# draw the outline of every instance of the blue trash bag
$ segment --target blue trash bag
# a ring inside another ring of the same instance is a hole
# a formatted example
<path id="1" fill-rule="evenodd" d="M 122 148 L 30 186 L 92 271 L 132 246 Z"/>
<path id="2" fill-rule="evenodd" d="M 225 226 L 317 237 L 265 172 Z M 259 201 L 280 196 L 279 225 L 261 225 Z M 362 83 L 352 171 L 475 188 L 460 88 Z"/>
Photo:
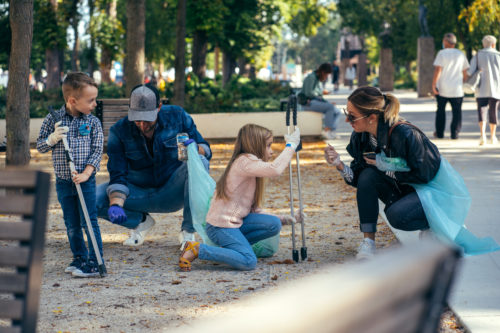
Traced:
<path id="1" fill-rule="evenodd" d="M 188 158 L 187 162 L 188 172 L 189 199 L 193 225 L 196 231 L 202 239 L 203 243 L 213 246 L 219 246 L 210 240 L 206 232 L 206 218 L 210 205 L 211 200 L 215 190 L 216 184 L 205 168 L 199 156 L 196 144 L 190 144 L 187 146 Z M 257 257 L 269 257 L 275 254 L 279 248 L 279 234 L 274 236 L 260 241 L 252 245 L 252 247 Z"/>
<path id="2" fill-rule="evenodd" d="M 441 156 L 441 163 L 437 174 L 428 184 L 409 184 L 415 188 L 423 207 L 431 229 L 441 240 L 460 246 L 462 248 L 465 255 L 477 255 L 500 250 L 500 246 L 491 237 L 479 238 L 474 235 L 465 227 L 464 222 L 469 210 L 471 203 L 471 199 L 464 181 L 460 174 L 453 168 L 445 158 Z"/>

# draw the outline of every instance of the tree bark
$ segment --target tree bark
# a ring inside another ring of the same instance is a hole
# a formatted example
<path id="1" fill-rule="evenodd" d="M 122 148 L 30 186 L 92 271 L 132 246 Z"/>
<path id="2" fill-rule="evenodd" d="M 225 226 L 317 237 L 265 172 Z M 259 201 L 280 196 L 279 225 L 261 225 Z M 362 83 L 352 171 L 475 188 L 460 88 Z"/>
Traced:
<path id="1" fill-rule="evenodd" d="M 173 103 L 182 107 L 184 106 L 185 94 L 185 47 L 186 25 L 186 0 L 178 0 L 177 16 L 176 39 L 175 62 L 175 75 L 174 90 Z"/>
<path id="2" fill-rule="evenodd" d="M 205 31 L 196 30 L 193 35 L 192 59 L 191 60 L 193 71 L 197 76 L 200 80 L 206 77 L 206 67 L 207 45 L 208 43 L 206 33 Z"/>
<path id="3" fill-rule="evenodd" d="M 220 61 L 220 50 L 218 46 L 216 46 L 214 52 L 214 59 L 215 57 L 214 66 L 214 79 L 216 80 L 220 70 L 219 59 Z"/>
<path id="4" fill-rule="evenodd" d="M 126 91 L 127 96 L 129 96 L 132 89 L 135 86 L 143 83 L 144 79 L 145 49 L 145 0 L 127 0 L 127 58 L 125 62 L 125 69 Z"/>
<path id="5" fill-rule="evenodd" d="M 230 54 L 226 51 L 224 51 L 223 54 L 223 86 L 224 86 L 230 81 L 231 77 L 234 72 L 236 66 L 236 62 L 232 55 Z"/>
<path id="6" fill-rule="evenodd" d="M 93 77 L 93 74 L 96 68 L 96 60 L 95 39 L 95 35 L 94 37 L 91 33 L 90 38 L 90 43 L 88 57 L 88 65 L 87 70 L 91 77 Z M 92 17 L 94 12 L 95 6 L 95 0 L 88 0 L 89 14 L 90 17 Z"/>
<path id="7" fill-rule="evenodd" d="M 379 82 L 379 87 L 381 91 L 392 91 L 394 87 L 394 66 L 392 60 L 392 48 L 381 48 L 380 53 L 380 59 Z"/>
<path id="8" fill-rule="evenodd" d="M 71 8 L 71 12 L 70 23 L 74 33 L 74 41 L 73 46 L 72 57 L 71 61 L 72 71 L 80 71 L 79 52 L 79 43 L 80 45 L 78 27 L 79 23 L 78 6 L 79 0 L 73 0 Z"/>
<path id="9" fill-rule="evenodd" d="M 46 66 L 47 74 L 46 85 L 46 89 L 56 89 L 60 87 L 61 73 L 61 65 L 59 57 L 59 49 L 55 48 L 46 49 Z M 50 0 L 51 5 L 53 12 L 54 17 L 57 17 L 57 12 L 58 4 L 57 0 Z"/>
<path id="10" fill-rule="evenodd" d="M 112 52 L 108 47 L 104 47 L 101 52 L 101 59 L 100 66 L 101 78 L 102 82 L 107 83 L 111 83 L 111 79 L 110 75 L 112 66 Z M 108 2 L 106 10 L 107 15 L 110 20 L 116 19 L 117 15 L 116 5 L 116 0 Z"/>
<path id="11" fill-rule="evenodd" d="M 7 101 L 6 120 L 7 142 L 6 165 L 25 165 L 29 164 L 30 157 L 29 144 L 29 105 L 30 101 L 29 88 L 30 61 L 33 31 L 33 0 L 11 0 L 9 9 L 10 23 L 12 34 L 12 38 L 9 68 L 9 75 L 7 91 Z"/>

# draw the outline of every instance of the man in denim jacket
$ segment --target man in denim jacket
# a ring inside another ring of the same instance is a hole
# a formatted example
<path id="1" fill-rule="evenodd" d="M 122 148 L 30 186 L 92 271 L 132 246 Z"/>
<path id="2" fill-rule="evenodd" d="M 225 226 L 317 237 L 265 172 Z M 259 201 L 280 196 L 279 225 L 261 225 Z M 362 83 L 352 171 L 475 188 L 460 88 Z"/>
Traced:
<path id="1" fill-rule="evenodd" d="M 210 147 L 197 130 L 192 118 L 179 106 L 161 105 L 157 89 L 149 85 L 141 85 L 134 88 L 131 93 L 128 116 L 120 120 L 109 129 L 107 152 L 109 158 L 107 166 L 110 177 L 109 183 L 100 184 L 97 189 L 97 207 L 99 217 L 133 230 L 124 245 L 139 246 L 156 222 L 148 213 L 163 213 L 174 212 L 184 207 L 180 239 L 181 244 L 194 238 L 194 231 L 189 203 L 187 162 L 179 161 L 176 136 L 179 133 L 185 133 L 198 144 L 198 151 L 207 171 L 211 154 Z"/>

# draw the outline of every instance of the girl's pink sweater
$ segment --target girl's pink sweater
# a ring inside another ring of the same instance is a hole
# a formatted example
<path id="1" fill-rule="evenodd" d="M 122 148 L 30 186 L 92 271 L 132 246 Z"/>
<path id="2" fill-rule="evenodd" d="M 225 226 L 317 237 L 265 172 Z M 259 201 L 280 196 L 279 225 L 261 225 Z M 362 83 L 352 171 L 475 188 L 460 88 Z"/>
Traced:
<path id="1" fill-rule="evenodd" d="M 242 154 L 235 160 L 229 172 L 226 183 L 227 189 L 226 189 L 229 199 L 227 200 L 217 198 L 215 192 L 206 219 L 207 223 L 217 227 L 232 228 L 239 228 L 242 224 L 242 219 L 248 215 L 252 210 L 254 203 L 254 198 L 256 187 L 256 177 L 272 177 L 279 176 L 288 165 L 295 151 L 290 147 L 286 147 L 280 155 L 272 162 L 265 162 L 254 155 L 250 154 Z M 258 212 L 254 208 L 253 212 Z"/>

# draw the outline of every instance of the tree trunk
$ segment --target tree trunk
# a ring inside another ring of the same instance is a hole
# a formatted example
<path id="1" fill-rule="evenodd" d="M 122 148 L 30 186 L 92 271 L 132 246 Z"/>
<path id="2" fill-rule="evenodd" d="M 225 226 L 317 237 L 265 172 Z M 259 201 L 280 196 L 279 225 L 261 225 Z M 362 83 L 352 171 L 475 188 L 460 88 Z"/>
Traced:
<path id="1" fill-rule="evenodd" d="M 94 37 L 91 33 L 90 38 L 90 43 L 88 57 L 88 65 L 87 70 L 91 77 L 93 77 L 93 74 L 96 68 L 96 60 L 95 39 L 95 35 Z M 88 0 L 89 16 L 90 17 L 92 17 L 94 12 L 95 6 L 95 0 Z"/>
<path id="2" fill-rule="evenodd" d="M 176 39 L 175 62 L 175 76 L 174 89 L 173 104 L 183 107 L 185 98 L 185 51 L 186 21 L 186 0 L 178 0 L 177 17 Z"/>
<path id="3" fill-rule="evenodd" d="M 29 164 L 30 157 L 29 144 L 29 105 L 30 101 L 29 88 L 30 61 L 33 31 L 33 0 L 17 1 L 19 0 L 11 0 L 10 3 L 9 13 L 12 36 L 7 93 L 6 123 L 7 141 L 6 165 L 25 165 Z"/>
<path id="4" fill-rule="evenodd" d="M 80 71 L 79 50 L 79 39 L 78 26 L 78 22 L 74 23 L 73 24 L 74 38 L 75 38 L 73 46 L 72 59 L 72 70 L 75 71 Z"/>
<path id="5" fill-rule="evenodd" d="M 101 54 L 100 70 L 101 74 L 101 79 L 103 83 L 111 83 L 111 79 L 110 75 L 112 67 L 112 52 L 108 47 L 103 47 Z M 112 0 L 107 5 L 106 12 L 109 19 L 112 20 L 116 19 L 117 15 L 116 4 L 116 0 Z"/>
<path id="6" fill-rule="evenodd" d="M 223 54 L 223 86 L 224 86 L 230 81 L 231 77 L 234 72 L 236 66 L 236 62 L 232 55 L 230 54 L 226 51 L 224 51 Z"/>
<path id="7" fill-rule="evenodd" d="M 216 46 L 214 52 L 214 79 L 217 79 L 217 75 L 219 74 L 220 68 L 219 62 L 220 58 L 220 51 L 219 47 Z"/>
<path id="8" fill-rule="evenodd" d="M 358 66 L 357 70 L 358 80 L 358 87 L 361 86 L 366 86 L 367 84 L 367 56 L 365 52 L 363 52 L 358 55 Z"/>
<path id="9" fill-rule="evenodd" d="M 59 49 L 55 48 L 46 49 L 46 68 L 47 74 L 46 85 L 46 89 L 56 89 L 60 87 L 61 71 L 61 65 L 59 57 Z M 51 5 L 53 12 L 54 17 L 57 17 L 57 12 L 58 4 L 57 0 L 50 0 Z"/>
<path id="10" fill-rule="evenodd" d="M 126 94 L 129 96 L 132 89 L 135 86 L 143 83 L 144 79 L 145 49 L 145 0 L 127 0 L 127 59 L 125 63 Z"/>
<path id="11" fill-rule="evenodd" d="M 197 76 L 200 80 L 206 77 L 206 67 L 207 45 L 207 37 L 205 31 L 196 30 L 193 35 L 192 59 L 191 59 L 193 71 Z"/>
<path id="12" fill-rule="evenodd" d="M 248 74 L 249 68 L 246 67 L 249 67 L 245 58 L 244 57 L 240 57 L 238 60 L 238 65 L 239 71 L 238 75 L 246 77 L 248 77 Z"/>

